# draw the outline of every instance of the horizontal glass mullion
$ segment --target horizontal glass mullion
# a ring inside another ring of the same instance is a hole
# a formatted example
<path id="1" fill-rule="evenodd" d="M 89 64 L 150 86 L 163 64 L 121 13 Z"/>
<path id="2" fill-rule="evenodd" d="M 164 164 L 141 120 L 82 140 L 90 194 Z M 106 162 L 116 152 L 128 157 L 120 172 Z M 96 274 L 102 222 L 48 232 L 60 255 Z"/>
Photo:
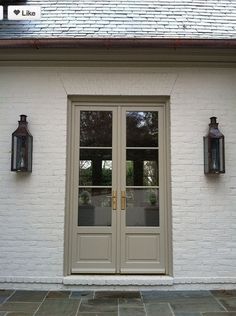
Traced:
<path id="1" fill-rule="evenodd" d="M 112 186 L 91 186 L 87 185 L 83 186 L 84 185 L 79 185 L 78 188 L 110 188 L 111 190 Z"/>
<path id="2" fill-rule="evenodd" d="M 140 150 L 144 149 L 149 150 L 157 150 L 160 148 L 158 147 L 148 147 L 142 146 L 144 147 L 126 147 L 126 149 Z"/>
<path id="3" fill-rule="evenodd" d="M 159 189 L 159 186 L 138 186 L 132 185 L 134 186 L 126 186 L 127 190 L 128 189 L 136 188 L 134 189 L 138 188 L 137 189 L 139 188 L 144 189 Z"/>
<path id="4" fill-rule="evenodd" d="M 83 149 L 111 149 L 113 148 L 108 146 L 108 147 L 103 146 L 99 147 L 94 147 L 86 146 L 88 147 L 84 146 L 81 146 L 78 148 Z"/>

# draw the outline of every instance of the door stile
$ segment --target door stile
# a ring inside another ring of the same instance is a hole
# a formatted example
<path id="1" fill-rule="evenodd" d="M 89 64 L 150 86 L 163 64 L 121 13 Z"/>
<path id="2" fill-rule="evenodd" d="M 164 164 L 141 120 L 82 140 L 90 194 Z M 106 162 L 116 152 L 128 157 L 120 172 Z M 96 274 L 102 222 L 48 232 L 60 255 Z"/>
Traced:
<path id="1" fill-rule="evenodd" d="M 117 202 L 116 223 L 116 233 L 117 231 L 116 238 L 116 273 L 120 273 L 120 269 L 121 243 L 121 198 L 120 200 L 121 195 L 120 191 L 121 185 L 121 178 L 120 167 L 122 155 L 121 151 L 122 129 L 120 124 L 121 112 L 121 107 L 117 105 L 117 109 L 116 132 L 117 130 L 116 139 L 116 150 L 117 166 L 116 170 L 117 188 Z"/>
<path id="2" fill-rule="evenodd" d="M 119 172 L 121 177 L 120 186 L 120 202 L 121 200 L 121 192 L 125 192 L 126 194 L 126 165 L 125 167 L 126 161 L 126 118 L 125 116 L 126 112 L 126 108 L 122 107 L 120 110 L 120 114 L 121 130 L 121 132 L 122 130 L 120 143 L 121 147 L 120 154 L 121 152 L 120 163 L 120 168 Z M 126 227 L 126 210 L 122 208 L 120 218 L 121 222 L 120 233 L 121 231 L 120 250 L 120 268 L 119 272 L 122 273 L 122 269 L 125 263 L 125 247 Z"/>
<path id="3" fill-rule="evenodd" d="M 119 157 L 119 148 L 118 141 L 119 135 L 118 116 L 119 118 L 118 108 L 114 107 L 113 108 L 113 118 L 112 139 L 112 159 L 113 163 L 112 174 L 112 190 L 116 192 L 117 201 L 117 205 L 116 210 L 112 210 L 112 215 L 113 243 L 112 245 L 114 253 L 114 266 L 115 270 L 114 273 L 117 273 L 119 267 L 118 264 L 119 253 L 118 246 L 118 241 L 120 232 L 119 231 L 119 179 L 118 175 Z"/>
<path id="4" fill-rule="evenodd" d="M 162 267 L 166 267 L 165 263 L 166 253 L 165 241 L 166 225 L 166 219 L 165 217 L 167 212 L 166 211 L 166 185 L 165 187 L 166 179 L 166 170 L 165 153 L 164 149 L 165 145 L 165 116 L 164 109 L 162 106 L 160 109 L 159 107 L 159 112 L 160 116 L 158 122 L 159 126 L 158 131 L 159 129 L 159 149 L 158 153 L 159 165 L 159 183 L 162 185 L 159 185 L 160 207 L 161 211 L 159 215 L 160 217 L 160 251 L 162 255 L 160 257 L 160 264 Z"/>
<path id="5" fill-rule="evenodd" d="M 73 264 L 76 260 L 76 254 L 77 244 L 76 240 L 77 232 L 77 225 L 74 224 L 78 222 L 78 194 L 79 172 L 79 163 L 78 165 L 79 157 L 79 151 L 80 129 L 80 115 L 79 106 L 78 108 L 77 106 L 73 108 L 72 118 L 74 123 L 73 135 L 72 144 L 73 151 L 72 149 L 73 155 L 73 172 L 71 172 L 72 176 L 72 184 L 73 182 L 72 189 L 73 194 L 72 203 L 72 226 L 71 224 L 72 230 L 72 270 L 73 268 Z"/>

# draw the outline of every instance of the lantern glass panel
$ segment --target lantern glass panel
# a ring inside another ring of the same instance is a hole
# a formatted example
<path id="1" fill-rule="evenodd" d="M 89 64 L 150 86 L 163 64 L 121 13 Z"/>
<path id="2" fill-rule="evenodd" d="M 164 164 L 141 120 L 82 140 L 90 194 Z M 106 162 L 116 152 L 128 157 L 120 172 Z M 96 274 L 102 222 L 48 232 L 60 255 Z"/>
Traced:
<path id="1" fill-rule="evenodd" d="M 30 173 L 32 170 L 32 136 L 29 136 L 28 139 L 28 150 L 27 148 L 28 154 L 27 161 L 28 167 L 27 165 L 27 169 Z"/>
<path id="2" fill-rule="evenodd" d="M 220 153 L 219 151 L 220 161 L 220 172 L 223 173 L 225 172 L 225 161 L 224 146 L 224 137 L 223 137 L 219 139 L 219 145 Z"/>
<path id="3" fill-rule="evenodd" d="M 220 161 L 219 163 L 220 158 L 219 143 L 219 139 L 215 138 L 211 138 L 213 139 L 210 139 L 210 170 L 213 172 L 219 172 L 220 166 Z"/>
<path id="4" fill-rule="evenodd" d="M 208 137 L 204 137 L 204 173 L 207 173 L 205 174 L 209 173 L 209 150 Z"/>
<path id="5" fill-rule="evenodd" d="M 12 150 L 12 170 L 17 170 L 17 142 L 18 138 L 15 136 L 13 136 L 12 143 L 13 141 Z"/>

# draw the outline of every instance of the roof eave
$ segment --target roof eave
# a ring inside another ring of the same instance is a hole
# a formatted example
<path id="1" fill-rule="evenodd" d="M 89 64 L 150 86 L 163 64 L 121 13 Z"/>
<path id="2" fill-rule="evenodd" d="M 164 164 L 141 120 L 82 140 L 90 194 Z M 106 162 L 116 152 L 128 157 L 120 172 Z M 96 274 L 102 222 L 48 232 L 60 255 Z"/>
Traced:
<path id="1" fill-rule="evenodd" d="M 53 38 L 41 38 L 39 39 L 0 39 L 0 48 L 33 48 L 37 49 L 50 48 L 107 48 L 105 49 L 114 48 L 171 48 L 175 49 L 180 48 L 203 48 L 236 49 L 236 39 L 175 39 L 173 38 L 167 39 L 127 38 L 67 38 L 61 38 L 57 39 Z"/>

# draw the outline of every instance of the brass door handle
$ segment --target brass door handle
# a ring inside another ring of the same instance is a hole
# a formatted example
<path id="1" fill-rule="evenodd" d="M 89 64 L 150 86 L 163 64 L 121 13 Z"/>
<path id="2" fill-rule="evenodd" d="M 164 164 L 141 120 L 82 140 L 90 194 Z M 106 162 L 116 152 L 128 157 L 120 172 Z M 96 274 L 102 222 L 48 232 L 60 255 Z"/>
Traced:
<path id="1" fill-rule="evenodd" d="M 112 191 L 112 208 L 113 210 L 117 210 L 117 192 L 116 191 Z"/>
<path id="2" fill-rule="evenodd" d="M 121 210 L 125 210 L 126 208 L 126 192 L 125 191 L 121 191 Z"/>

